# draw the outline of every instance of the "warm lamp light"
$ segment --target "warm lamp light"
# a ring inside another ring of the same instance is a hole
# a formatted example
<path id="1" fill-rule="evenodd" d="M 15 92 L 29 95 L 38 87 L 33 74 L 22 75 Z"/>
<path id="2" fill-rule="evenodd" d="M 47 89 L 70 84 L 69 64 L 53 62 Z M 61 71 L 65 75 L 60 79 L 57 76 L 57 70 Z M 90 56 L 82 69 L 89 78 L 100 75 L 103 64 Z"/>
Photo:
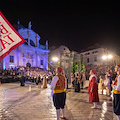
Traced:
<path id="1" fill-rule="evenodd" d="M 108 59 L 111 59 L 113 56 L 112 55 L 108 55 Z"/>
<path id="2" fill-rule="evenodd" d="M 106 60 L 107 58 L 107 56 L 105 55 L 101 57 L 103 58 L 101 59 Z"/>
<path id="3" fill-rule="evenodd" d="M 52 60 L 56 62 L 58 61 L 58 58 L 57 57 L 53 57 Z"/>

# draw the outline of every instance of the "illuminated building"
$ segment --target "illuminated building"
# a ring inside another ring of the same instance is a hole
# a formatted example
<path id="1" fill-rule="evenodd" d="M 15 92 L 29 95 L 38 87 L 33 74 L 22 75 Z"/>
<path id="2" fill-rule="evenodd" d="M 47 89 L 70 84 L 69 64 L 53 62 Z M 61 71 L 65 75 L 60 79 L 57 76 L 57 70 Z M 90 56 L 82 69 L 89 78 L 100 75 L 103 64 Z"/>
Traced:
<path id="1" fill-rule="evenodd" d="M 106 49 L 102 47 L 97 44 L 94 45 L 89 47 L 85 50 L 84 49 L 81 53 L 84 57 L 84 64 L 87 65 L 97 65 L 110 64 L 108 65 L 112 64 L 115 65 L 120 63 L 120 56 L 119 56 L 115 53 L 112 51 Z"/>
<path id="2" fill-rule="evenodd" d="M 45 45 L 41 45 L 40 42 L 40 36 L 35 32 L 31 29 L 31 22 L 29 22 L 28 28 L 26 28 L 20 24 L 19 20 L 18 22 L 19 23 L 14 25 L 15 29 L 19 32 L 19 34 L 27 41 L 15 49 L 11 51 L 9 55 L 8 55 L 0 61 L 0 69 L 5 69 L 14 68 L 12 69 L 19 67 L 27 67 L 25 66 L 37 67 L 42 68 L 44 70 L 48 70 L 48 52 L 49 54 L 50 50 L 48 50 L 48 42 L 47 40 Z"/>

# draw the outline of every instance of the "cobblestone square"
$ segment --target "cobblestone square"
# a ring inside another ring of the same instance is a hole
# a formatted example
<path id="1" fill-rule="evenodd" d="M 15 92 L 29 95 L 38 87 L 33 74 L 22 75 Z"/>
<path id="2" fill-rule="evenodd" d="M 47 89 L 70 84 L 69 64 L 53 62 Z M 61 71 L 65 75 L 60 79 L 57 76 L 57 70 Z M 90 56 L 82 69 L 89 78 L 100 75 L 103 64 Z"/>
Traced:
<path id="1" fill-rule="evenodd" d="M 47 89 L 37 88 L 39 87 L 35 85 L 31 85 L 31 89 L 29 85 L 25 85 L 24 87 L 21 87 L 19 83 L 5 83 L 7 84 L 2 84 L 0 87 L 0 120 L 56 120 L 56 111 L 53 105 L 51 94 L 50 86 L 48 83 L 48 87 Z M 91 109 L 92 105 L 92 103 L 89 103 L 88 99 L 88 95 L 87 88 L 83 89 L 80 93 L 76 93 L 72 88 L 70 88 L 67 93 L 67 97 L 65 109 L 66 109 L 66 114 L 67 120 L 116 120 L 114 115 L 113 112 L 112 104 L 112 100 L 111 98 L 104 95 L 99 95 L 100 101 L 98 104 L 98 109 Z"/>

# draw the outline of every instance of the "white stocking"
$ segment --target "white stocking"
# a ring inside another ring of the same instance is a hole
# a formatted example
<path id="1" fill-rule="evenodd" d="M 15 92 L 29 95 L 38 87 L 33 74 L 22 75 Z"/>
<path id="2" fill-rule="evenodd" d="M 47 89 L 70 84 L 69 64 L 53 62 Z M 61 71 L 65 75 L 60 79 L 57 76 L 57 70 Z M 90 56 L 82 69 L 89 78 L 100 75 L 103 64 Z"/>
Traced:
<path id="1" fill-rule="evenodd" d="M 97 108 L 97 102 L 93 102 L 95 108 Z"/>
<path id="2" fill-rule="evenodd" d="M 59 120 L 60 116 L 60 109 L 56 109 L 57 119 L 58 120 Z"/>
<path id="3" fill-rule="evenodd" d="M 65 109 L 62 109 L 62 116 L 65 117 Z"/>

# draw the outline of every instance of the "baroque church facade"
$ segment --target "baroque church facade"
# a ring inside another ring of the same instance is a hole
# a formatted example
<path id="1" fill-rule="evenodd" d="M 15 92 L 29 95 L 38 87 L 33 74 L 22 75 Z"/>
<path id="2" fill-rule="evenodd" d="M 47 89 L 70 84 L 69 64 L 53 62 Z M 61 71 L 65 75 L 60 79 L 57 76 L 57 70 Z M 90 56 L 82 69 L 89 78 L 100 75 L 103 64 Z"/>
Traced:
<path id="1" fill-rule="evenodd" d="M 20 24 L 19 20 L 18 22 L 19 23 L 14 25 L 15 29 L 19 32 L 19 34 L 27 41 L 15 49 L 11 51 L 9 55 L 8 55 L 0 61 L 0 69 L 9 69 L 13 68 L 14 69 L 18 67 L 38 67 L 43 69 L 44 70 L 48 70 L 48 54 L 50 51 L 48 48 L 48 42 L 47 40 L 45 45 L 41 45 L 39 41 L 40 41 L 40 36 L 35 32 L 31 29 L 31 22 L 29 22 L 28 27 L 29 28 L 26 28 Z"/>

